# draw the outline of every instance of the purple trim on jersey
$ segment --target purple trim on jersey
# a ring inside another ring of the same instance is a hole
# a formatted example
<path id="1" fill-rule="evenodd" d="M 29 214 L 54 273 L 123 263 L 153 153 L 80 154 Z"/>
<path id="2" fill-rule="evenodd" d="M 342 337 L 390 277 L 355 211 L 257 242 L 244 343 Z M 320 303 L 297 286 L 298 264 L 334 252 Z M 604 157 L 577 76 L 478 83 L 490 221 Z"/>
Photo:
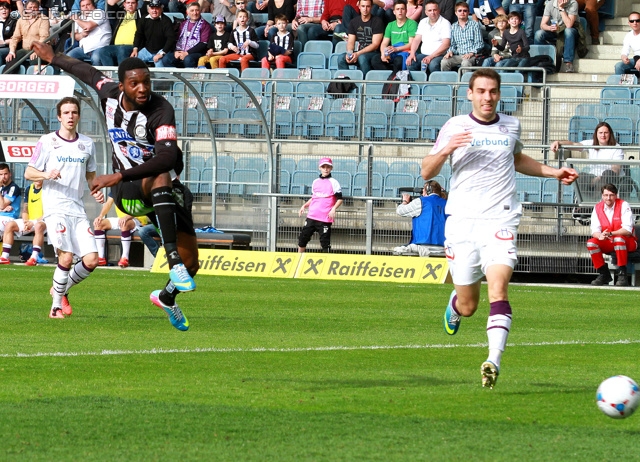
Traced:
<path id="1" fill-rule="evenodd" d="M 511 307 L 508 301 L 499 301 L 495 302 L 490 302 L 490 312 L 489 316 L 500 315 L 504 315 L 511 318 L 512 311 Z"/>
<path id="2" fill-rule="evenodd" d="M 469 117 L 477 123 L 483 125 L 492 125 L 498 122 L 499 122 L 500 118 L 499 114 L 496 114 L 496 118 L 492 121 L 488 122 L 482 121 L 476 118 L 473 114 L 474 113 L 470 113 L 469 116 Z"/>
<path id="3" fill-rule="evenodd" d="M 63 141 L 70 143 L 72 143 L 78 140 L 79 139 L 79 135 L 76 131 L 76 136 L 74 139 L 70 140 L 65 139 L 65 138 L 60 135 L 59 130 L 56 130 L 56 135 Z"/>

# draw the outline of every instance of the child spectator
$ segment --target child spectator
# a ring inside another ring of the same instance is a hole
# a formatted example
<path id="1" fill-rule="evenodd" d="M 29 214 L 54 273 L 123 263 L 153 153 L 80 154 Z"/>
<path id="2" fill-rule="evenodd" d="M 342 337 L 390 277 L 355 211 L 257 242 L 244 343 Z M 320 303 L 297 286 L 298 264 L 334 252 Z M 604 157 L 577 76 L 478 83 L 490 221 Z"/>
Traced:
<path id="1" fill-rule="evenodd" d="M 504 31 L 509 27 L 507 15 L 498 15 L 493 21 L 495 27 L 489 34 L 489 39 L 493 46 L 491 50 L 491 56 L 485 59 L 482 64 L 483 67 L 491 67 L 496 66 L 501 67 L 505 65 L 503 59 L 511 57 L 511 51 L 508 44 L 502 52 L 496 48 L 496 45 L 502 41 Z"/>
<path id="2" fill-rule="evenodd" d="M 209 64 L 211 69 L 216 69 L 219 65 L 219 61 L 221 57 L 227 54 L 229 50 L 228 45 L 230 41 L 230 34 L 225 30 L 226 26 L 226 19 L 221 15 L 216 17 L 214 25 L 215 30 L 209 37 L 207 44 L 207 53 L 198 60 L 198 67 L 202 68 Z"/>
<path id="3" fill-rule="evenodd" d="M 336 210 L 343 204 L 341 187 L 337 180 L 331 177 L 332 165 L 332 160 L 327 157 L 323 157 L 319 163 L 320 177 L 314 180 L 312 187 L 312 197 L 299 209 L 299 217 L 303 214 L 308 207 L 309 210 L 303 228 L 299 236 L 298 244 L 300 253 L 305 252 L 307 244 L 316 231 L 319 233 L 320 242 L 323 252 L 330 252 L 330 247 L 331 227 L 336 215 Z"/>
<path id="4" fill-rule="evenodd" d="M 503 62 L 502 67 L 524 67 L 528 64 L 530 56 L 529 51 L 530 47 L 525 30 L 520 27 L 522 20 L 521 14 L 517 11 L 509 12 L 508 19 L 510 28 L 502 33 L 502 43 L 492 42 L 499 51 L 504 51 L 508 45 L 512 56 Z"/>
<path id="5" fill-rule="evenodd" d="M 255 29 L 256 26 L 255 19 L 252 15 L 247 9 L 247 0 L 238 0 L 235 2 L 236 10 L 236 17 L 233 22 L 233 29 L 237 28 L 238 24 L 237 17 L 237 12 L 242 11 L 246 11 L 248 15 L 248 19 L 246 25 L 248 27 Z"/>
<path id="6" fill-rule="evenodd" d="M 241 71 L 249 67 L 249 62 L 256 59 L 258 44 L 255 30 L 246 26 L 248 19 L 248 13 L 245 11 L 238 11 L 236 18 L 238 22 L 238 27 L 233 30 L 228 46 L 232 53 L 221 57 L 218 63 L 220 68 L 226 68 L 229 62 L 235 60 L 239 60 Z"/>
<path id="7" fill-rule="evenodd" d="M 270 68 L 271 64 L 275 62 L 276 68 L 285 68 L 285 64 L 291 64 L 292 60 L 291 56 L 293 52 L 294 40 L 292 33 L 287 30 L 288 19 L 283 15 L 278 15 L 275 19 L 276 27 L 278 31 L 269 45 L 268 56 L 262 59 L 262 68 Z"/>

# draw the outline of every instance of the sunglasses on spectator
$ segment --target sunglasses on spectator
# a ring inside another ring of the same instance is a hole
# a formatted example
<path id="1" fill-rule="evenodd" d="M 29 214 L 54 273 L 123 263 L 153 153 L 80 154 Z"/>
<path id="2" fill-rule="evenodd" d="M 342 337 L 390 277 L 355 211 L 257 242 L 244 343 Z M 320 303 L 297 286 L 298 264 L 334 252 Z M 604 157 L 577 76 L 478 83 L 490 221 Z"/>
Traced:
<path id="1" fill-rule="evenodd" d="M 458 9 L 457 12 L 467 12 L 470 10 L 466 9 Z"/>
<path id="2" fill-rule="evenodd" d="M 629 19 L 629 22 L 632 23 L 639 23 L 640 21 L 640 19 Z"/>

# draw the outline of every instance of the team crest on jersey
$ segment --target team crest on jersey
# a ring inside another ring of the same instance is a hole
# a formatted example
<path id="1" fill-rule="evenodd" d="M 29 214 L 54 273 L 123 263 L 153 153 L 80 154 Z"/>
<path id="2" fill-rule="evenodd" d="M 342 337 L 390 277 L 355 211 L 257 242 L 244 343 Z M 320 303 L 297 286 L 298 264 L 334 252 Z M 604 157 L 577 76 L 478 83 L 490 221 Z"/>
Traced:
<path id="1" fill-rule="evenodd" d="M 512 232 L 509 230 L 505 228 L 504 228 L 496 232 L 495 237 L 500 240 L 508 241 L 510 240 L 514 240 L 514 236 Z"/>
<path id="2" fill-rule="evenodd" d="M 177 140 L 177 131 L 175 126 L 171 125 L 162 125 L 156 129 L 156 141 L 171 140 Z"/>
<path id="3" fill-rule="evenodd" d="M 445 248 L 445 254 L 446 258 L 450 260 L 454 260 L 455 256 L 453 249 L 450 245 L 446 245 Z"/>
<path id="4" fill-rule="evenodd" d="M 128 154 L 130 158 L 134 160 L 138 160 L 142 158 L 144 154 L 142 150 L 137 146 L 129 146 L 128 149 Z"/>
<path id="5" fill-rule="evenodd" d="M 135 128 L 135 136 L 139 138 L 143 138 L 146 134 L 146 130 L 144 126 L 142 125 L 137 125 Z"/>
<path id="6" fill-rule="evenodd" d="M 85 147 L 83 143 L 78 143 L 78 149 L 81 151 L 85 151 L 86 148 Z"/>
<path id="7" fill-rule="evenodd" d="M 499 128 L 500 132 L 504 133 L 508 133 L 508 128 L 504 125 L 500 125 Z"/>
<path id="8" fill-rule="evenodd" d="M 115 108 L 112 106 L 107 104 L 105 113 L 107 117 L 108 118 L 112 119 L 113 118 L 115 113 Z"/>

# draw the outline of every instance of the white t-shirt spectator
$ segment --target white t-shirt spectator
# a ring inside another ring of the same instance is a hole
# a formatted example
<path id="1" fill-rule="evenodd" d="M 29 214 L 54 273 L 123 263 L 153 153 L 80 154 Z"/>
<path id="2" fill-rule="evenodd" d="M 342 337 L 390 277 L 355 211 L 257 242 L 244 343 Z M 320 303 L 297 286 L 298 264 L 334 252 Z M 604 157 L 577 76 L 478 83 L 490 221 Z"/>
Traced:
<path id="1" fill-rule="evenodd" d="M 438 49 L 441 45 L 443 40 L 451 38 L 451 25 L 449 21 L 441 16 L 433 26 L 429 22 L 429 18 L 422 19 L 418 25 L 417 34 L 422 36 L 422 41 L 420 53 L 426 55 L 430 55 Z"/>
<path id="2" fill-rule="evenodd" d="M 611 148 L 607 149 L 589 149 L 588 156 L 589 160 L 624 160 L 624 152 L 620 149 L 616 149 Z M 587 173 L 593 174 L 594 176 L 598 177 L 602 176 L 603 172 L 611 169 L 611 165 L 601 164 L 592 164 L 588 166 Z M 593 146 L 593 140 L 584 140 L 579 143 L 584 146 Z M 621 169 L 620 176 L 625 175 Z M 617 143 L 616 146 L 620 146 Z"/>
<path id="3" fill-rule="evenodd" d="M 91 30 L 87 36 L 79 41 L 79 45 L 85 53 L 88 53 L 98 49 L 109 45 L 112 35 L 111 28 L 106 16 L 106 12 L 98 9 L 95 9 L 88 12 L 89 14 L 85 20 L 97 23 L 97 27 Z M 81 32 L 81 29 L 76 25 L 76 32 Z"/>

